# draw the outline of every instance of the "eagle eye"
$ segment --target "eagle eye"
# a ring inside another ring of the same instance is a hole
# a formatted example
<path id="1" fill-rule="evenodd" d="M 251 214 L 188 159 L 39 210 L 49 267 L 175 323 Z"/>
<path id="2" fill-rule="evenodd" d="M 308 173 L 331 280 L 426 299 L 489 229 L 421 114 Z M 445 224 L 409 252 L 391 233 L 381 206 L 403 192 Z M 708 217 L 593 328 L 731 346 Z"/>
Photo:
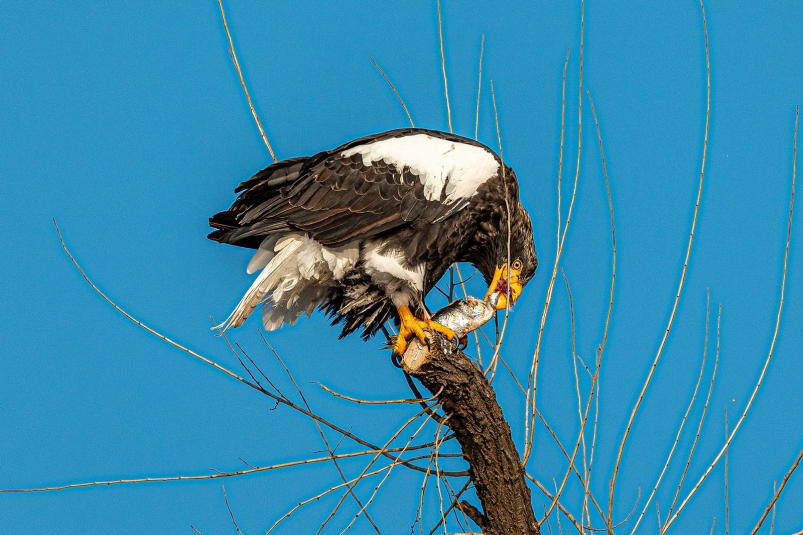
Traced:
<path id="1" fill-rule="evenodd" d="M 516 270 L 521 270 L 523 267 L 522 261 L 520 259 L 516 259 L 512 264 L 512 268 Z"/>

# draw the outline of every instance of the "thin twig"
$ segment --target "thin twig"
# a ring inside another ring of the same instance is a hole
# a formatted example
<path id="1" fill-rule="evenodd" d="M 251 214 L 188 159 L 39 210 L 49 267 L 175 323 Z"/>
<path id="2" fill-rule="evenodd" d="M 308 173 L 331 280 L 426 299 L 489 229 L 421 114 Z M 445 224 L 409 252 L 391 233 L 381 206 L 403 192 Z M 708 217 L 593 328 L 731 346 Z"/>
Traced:
<path id="1" fill-rule="evenodd" d="M 243 534 L 239 527 L 237 523 L 234 515 L 229 503 L 225 487 L 225 483 L 221 482 L 221 485 L 223 493 L 225 504 L 230 515 L 233 524 L 236 530 L 239 535 L 243 535 Z"/>
<path id="2" fill-rule="evenodd" d="M 564 456 L 566 460 L 570 462 L 570 466 L 575 474 L 579 481 L 583 484 L 585 479 L 572 461 L 572 458 L 566 450 L 562 443 L 552 428 L 548 423 L 540 410 L 535 406 L 534 411 Z M 504 359 L 500 357 L 500 361 L 508 372 L 509 375 L 522 394 L 526 396 L 526 392 L 513 372 Z M 586 484 L 585 486 L 588 491 L 588 495 L 604 522 L 605 515 L 593 494 Z M 593 459 L 593 442 L 592 444 L 592 461 Z M 597 379 L 597 394 L 599 381 Z M 598 404 L 598 395 L 595 401 Z M 589 474 L 591 467 L 589 463 Z M 594 436 L 596 437 L 596 431 Z"/>
<path id="3" fill-rule="evenodd" d="M 611 266 L 611 279 L 609 295 L 609 300 L 602 340 L 598 350 L 598 361 L 597 368 L 600 369 L 603 356 L 606 346 L 612 312 L 614 304 L 617 254 L 615 220 L 609 176 L 607 170 L 606 161 L 599 122 L 596 115 L 594 103 L 589 90 L 586 90 L 596 128 L 597 135 L 609 209 L 611 229 L 612 255 Z M 586 489 L 590 488 L 590 475 L 593 462 L 598 422 L 601 379 L 598 375 L 597 388 L 595 418 L 593 426 L 593 434 L 588 479 L 586 483 Z"/>
<path id="4" fill-rule="evenodd" d="M 421 402 L 428 402 L 437 400 L 437 397 L 441 392 L 443 388 L 433 397 L 420 399 L 416 398 L 392 400 L 366 400 L 355 398 L 338 393 L 319 382 L 314 382 L 325 391 L 334 396 L 345 400 L 360 404 L 375 405 L 404 404 L 418 404 Z"/>
<path id="5" fill-rule="evenodd" d="M 799 115 L 799 108 L 796 106 L 795 122 L 793 142 L 793 165 L 789 211 L 781 287 L 775 325 L 769 351 L 755 387 L 742 414 L 731 432 L 730 436 L 723 447 L 679 507 L 676 513 L 667 523 L 667 528 L 676 519 L 682 510 L 699 488 L 717 463 L 743 423 L 761 386 L 772 357 L 779 330 L 784 301 L 785 289 L 793 218 L 796 174 L 797 139 Z"/>
<path id="6" fill-rule="evenodd" d="M 566 76 L 570 50 L 568 48 L 563 68 L 562 88 L 561 125 L 560 139 L 559 162 L 557 181 L 557 208 L 556 247 L 556 257 L 545 303 L 545 310 L 542 314 L 542 324 L 545 323 L 545 315 L 551 296 L 561 249 L 561 230 L 562 226 L 561 203 L 561 186 L 563 162 L 565 125 L 566 93 Z M 530 403 L 530 381 L 528 377 L 528 387 L 525 397 L 524 449 L 523 464 L 529 457 L 528 447 L 531 443 L 534 430 L 535 405 Z M 540 351 L 539 344 L 542 328 L 539 332 L 539 338 L 536 344 L 536 353 Z M 533 413 L 532 419 L 530 414 L 531 408 Z"/>
<path id="7" fill-rule="evenodd" d="M 381 487 L 387 480 L 392 470 L 397 464 L 392 462 L 388 471 L 380 482 L 375 488 L 372 494 L 366 503 L 361 508 L 348 525 L 341 531 L 341 535 L 347 531 L 372 502 Z M 429 422 L 430 417 L 428 414 L 424 421 L 408 440 L 407 447 L 423 429 L 425 425 Z M 322 525 L 318 532 L 319 534 L 323 527 Z M 437 466 L 437 459 L 436 462 L 436 472 L 438 471 Z M 444 422 L 448 419 L 448 415 L 444 420 Z M 424 414 L 423 410 L 419 415 Z"/>
<path id="8" fill-rule="evenodd" d="M 468 488 L 471 484 L 470 478 L 464 485 L 458 493 L 456 493 L 455 497 L 452 503 L 449 507 L 445 512 L 445 515 L 447 515 L 458 505 L 459 499 L 461 496 Z M 428 535 L 434 535 L 435 531 L 440 527 L 443 522 L 442 518 L 429 533 Z"/>
<path id="9" fill-rule="evenodd" d="M 448 478 L 443 478 L 443 481 L 452 500 L 454 500 L 456 494 Z M 462 507 L 457 507 L 457 508 L 462 516 L 466 526 L 466 530 L 470 529 L 469 519 Z M 453 507 L 452 511 L 455 518 L 457 522 L 459 527 L 463 530 L 463 523 L 461 523 L 456 511 Z M 446 514 L 448 517 L 448 511 Z"/>
<path id="10" fill-rule="evenodd" d="M 485 37 L 483 32 L 481 40 L 481 49 L 479 59 L 479 63 L 478 86 L 476 107 L 475 126 L 475 134 L 474 139 L 477 140 L 478 138 L 479 113 L 480 107 L 480 101 L 482 82 L 482 68 L 484 49 L 484 43 Z"/>
<path id="11" fill-rule="evenodd" d="M 574 461 L 584 435 L 584 429 L 588 419 L 588 415 L 595 392 L 595 387 L 599 371 L 598 367 L 593 377 L 591 387 L 581 422 L 580 430 L 578 436 L 568 467 L 563 477 L 560 487 L 556 492 L 556 495 L 552 503 L 548 509 L 547 513 L 551 512 L 564 489 L 568 477 L 572 470 L 574 463 Z"/>
<path id="12" fill-rule="evenodd" d="M 663 478 L 668 468 L 676 448 L 679 442 L 686 422 L 693 406 L 704 374 L 704 370 L 707 357 L 707 351 L 709 334 L 710 316 L 710 293 L 707 293 L 707 301 L 705 327 L 704 346 L 702 360 L 699 375 L 690 401 L 679 426 L 677 433 L 662 470 L 650 494 L 645 503 L 644 507 L 630 534 L 634 535 L 651 501 L 656 494 Z M 659 522 L 659 532 L 662 527 Z M 726 527 L 727 525 L 727 514 L 726 516 Z"/>
<path id="13" fill-rule="evenodd" d="M 699 176 L 699 182 L 692 223 L 685 257 L 678 287 L 668 322 L 655 357 L 641 391 L 633 408 L 620 444 L 610 485 L 608 509 L 608 522 L 610 527 L 612 515 L 616 480 L 624 450 L 632 426 L 663 352 L 672 327 L 682 292 L 689 263 L 699 210 L 704 180 L 710 119 L 711 103 L 711 85 L 710 62 L 707 26 L 703 1 L 700 0 L 700 4 L 704 31 L 707 81 L 705 131 L 704 135 L 701 168 Z"/>
<path id="14" fill-rule="evenodd" d="M 441 441 L 439 441 L 439 437 L 443 424 L 448 420 L 448 416 L 438 423 L 435 435 L 434 459 L 436 471 L 440 471 L 439 464 L 439 453 Z M 443 497 L 440 482 L 441 478 L 436 476 L 436 486 L 439 498 L 439 503 L 441 518 L 443 521 L 444 535 L 448 535 L 446 531 L 446 516 L 444 515 L 443 504 Z"/>
<path id="15" fill-rule="evenodd" d="M 346 483 L 341 483 L 330 488 L 312 497 L 300 502 L 286 513 L 278 520 L 274 524 L 271 530 L 282 521 L 291 516 L 302 507 L 310 503 L 318 500 L 330 493 L 341 488 L 346 487 L 368 477 L 374 476 L 390 469 L 394 465 L 390 464 L 376 470 L 362 474 Z"/>
<path id="16" fill-rule="evenodd" d="M 725 513 L 725 535 L 729 535 L 729 487 L 728 483 L 729 461 L 729 448 L 726 444 L 725 455 L 724 480 L 724 491 Z M 729 425 L 727 411 L 727 405 L 724 408 L 725 434 L 726 443 L 727 443 L 728 435 L 728 429 Z"/>
<path id="17" fill-rule="evenodd" d="M 573 188 L 565 225 L 561 228 L 560 215 L 559 211 L 558 233 L 560 236 L 546 297 L 542 313 L 530 370 L 528 377 L 528 401 L 529 407 L 525 405 L 525 413 L 529 412 L 531 407 L 536 406 L 537 383 L 537 377 L 540 355 L 541 343 L 550 305 L 560 259 L 565 245 L 565 241 L 570 223 L 579 180 L 582 148 L 582 101 L 583 65 L 584 17 L 584 0 L 581 0 L 581 20 L 579 66 L 578 130 L 577 158 L 576 171 Z M 524 453 L 522 457 L 522 464 L 526 464 L 531 453 L 534 438 L 533 434 L 535 415 L 530 414 L 529 425 L 525 430 L 530 429 L 529 436 L 525 436 L 525 442 Z M 560 180 L 562 165 L 559 169 L 559 183 L 558 194 L 560 197 Z M 561 134 L 561 163 L 562 157 L 563 134 Z M 568 51 L 566 61 L 568 63 Z"/>
<path id="18" fill-rule="evenodd" d="M 224 472 L 216 471 L 210 474 L 187 476 L 171 476 L 84 482 L 48 487 L 13 489 L 0 489 L 0 493 L 24 493 L 49 492 L 97 486 L 107 486 L 127 484 L 186 481 L 195 481 L 242 476 L 257 473 L 315 463 L 330 461 L 333 456 L 327 456 L 282 463 L 261 467 L 254 467 L 250 469 L 230 472 Z M 337 454 L 336 459 L 343 459 L 376 454 L 381 450 L 369 450 L 358 452 Z M 405 460 L 407 462 L 428 458 L 428 456 L 419 456 Z M 388 452 L 397 452 L 402 451 L 402 447 L 384 450 Z M 399 457 L 391 456 L 394 461 L 398 461 Z M 408 452 L 413 448 L 407 448 Z"/>
<path id="19" fill-rule="evenodd" d="M 682 475 L 677 486 L 667 518 L 671 516 L 675 506 L 684 482 L 695 451 L 700 436 L 715 382 L 717 372 L 720 353 L 721 325 L 722 305 L 720 304 L 718 308 L 717 327 L 717 339 L 716 346 L 715 361 L 707 396 L 699 422 L 697 432 L 689 453 Z M 661 529 L 660 535 L 663 535 L 665 529 Z"/>
<path id="20" fill-rule="evenodd" d="M 427 471 L 423 479 L 420 494 L 419 504 L 417 512 L 416 520 L 419 524 L 419 531 L 420 535 L 423 535 L 423 516 L 424 500 L 426 488 L 430 474 L 430 469 L 434 460 L 433 456 L 434 455 L 430 454 L 428 463 L 427 467 Z M 413 528 L 415 524 L 414 521 Z"/>
<path id="21" fill-rule="evenodd" d="M 561 128 L 560 137 L 559 164 L 557 180 L 557 213 L 556 242 L 556 250 L 560 249 L 560 239 L 562 224 L 562 212 L 561 208 L 562 190 L 562 175 L 564 148 L 565 132 L 566 89 L 567 70 L 570 53 L 570 48 L 567 48 L 567 53 L 565 59 L 563 68 L 562 85 L 561 114 Z"/>
<path id="22" fill-rule="evenodd" d="M 579 439 L 582 445 L 583 467 L 583 474 L 582 481 L 584 488 L 584 494 L 588 495 L 588 488 L 586 484 L 588 472 L 587 453 L 585 437 L 585 425 L 582 408 L 582 396 L 580 390 L 580 383 L 577 364 L 577 360 L 575 336 L 575 319 L 573 303 L 573 298 L 568 279 L 563 268 L 561 266 L 561 274 L 564 280 L 569 301 L 569 305 L 571 329 L 571 355 L 573 367 L 577 400 L 577 410 L 578 418 L 581 428 L 579 432 Z M 585 508 L 581 508 L 581 525 L 584 520 Z M 581 535 L 584 535 L 584 530 L 581 530 Z M 594 393 L 592 388 L 591 396 Z M 573 468 L 573 463 L 570 468 Z"/>
<path id="23" fill-rule="evenodd" d="M 503 152 L 499 123 L 499 119 L 494 90 L 493 80 L 491 79 L 490 84 L 499 152 L 499 156 L 501 168 L 501 175 L 505 193 L 506 222 L 507 226 L 506 255 L 507 266 L 511 266 L 511 214 Z M 491 374 L 488 380 L 492 382 L 495 375 L 498 362 L 499 354 L 504 338 L 509 317 L 511 302 L 510 288 L 508 285 L 507 290 L 505 312 L 501 331 L 497 339 L 493 355 L 487 369 L 484 371 L 487 377 L 489 370 Z"/>
<path id="24" fill-rule="evenodd" d="M 262 139 L 267 148 L 275 164 L 278 161 L 268 140 L 259 118 L 253 104 L 245 83 L 240 65 L 236 55 L 231 34 L 228 27 L 224 9 L 222 4 L 222 0 L 218 0 L 218 3 L 224 27 L 229 43 L 229 53 L 238 75 L 240 83 L 246 98 L 251 113 L 260 133 Z"/>
<path id="25" fill-rule="evenodd" d="M 554 496 L 533 476 L 525 471 L 525 477 L 535 484 L 538 489 L 550 500 L 556 505 L 560 512 L 563 512 L 566 517 L 570 520 L 578 531 L 581 531 L 581 525 L 562 504 L 558 499 Z M 545 518 L 548 518 L 549 515 L 545 513 Z M 558 515 L 558 522 L 560 522 L 559 517 Z M 560 527 L 558 531 L 560 532 Z"/>
<path id="26" fill-rule="evenodd" d="M 591 485 L 591 477 L 593 469 L 599 417 L 600 412 L 599 407 L 601 375 L 601 363 L 602 353 L 600 350 L 598 353 L 596 366 L 598 373 L 596 384 L 595 409 L 595 415 L 592 430 L 592 440 L 588 470 L 585 476 L 583 485 L 585 490 L 584 497 L 583 507 L 585 511 L 587 519 L 590 525 L 590 512 L 588 502 L 590 498 L 604 520 L 604 515 L 601 509 L 597 503 L 590 489 Z"/>
<path id="27" fill-rule="evenodd" d="M 442 69 L 444 84 L 444 90 L 447 112 L 447 116 L 449 132 L 453 133 L 451 115 L 450 102 L 448 88 L 448 83 L 445 64 L 445 58 L 444 49 L 442 28 L 441 5 L 440 0 L 437 0 L 438 29 L 440 46 L 440 54 L 442 65 Z"/>
<path id="28" fill-rule="evenodd" d="M 547 527 L 550 535 L 552 535 L 551 523 L 548 517 L 544 517 L 547 519 Z M 544 509 L 544 513 L 546 513 L 546 507 L 545 503 L 543 507 Z"/>
<path id="29" fill-rule="evenodd" d="M 362 446 L 378 451 L 383 451 L 383 456 L 395 461 L 398 459 L 389 454 L 383 449 L 334 424 L 322 417 L 307 410 L 283 397 L 273 393 L 246 379 L 217 363 L 178 343 L 141 322 L 120 307 L 101 291 L 89 278 L 68 249 L 55 219 L 52 220 L 56 229 L 61 246 L 70 260 L 84 279 L 97 294 L 125 317 L 157 338 L 190 355 L 247 386 L 300 413 L 325 425 L 340 434 L 346 436 Z M 401 461 L 402 465 L 417 471 L 425 472 L 425 468 L 410 464 L 406 461 Z M 444 472 L 449 476 L 465 476 L 468 472 L 462 471 L 460 472 Z"/>
<path id="30" fill-rule="evenodd" d="M 408 386 L 418 401 L 418 402 L 425 412 L 434 420 L 439 423 L 441 422 L 443 417 L 435 412 L 427 403 L 409 374 L 405 372 L 404 375 L 406 382 Z M 443 390 L 439 390 L 440 393 Z"/>
<path id="31" fill-rule="evenodd" d="M 405 112 L 412 128 L 416 128 L 414 124 L 408 109 L 402 98 L 396 89 L 394 85 L 389 79 L 385 73 L 377 63 L 372 56 L 368 56 L 376 68 L 381 74 L 394 93 Z"/>
<path id="32" fill-rule="evenodd" d="M 423 409 L 405 422 L 393 435 L 385 444 L 380 452 L 385 451 L 392 442 L 400 435 L 403 430 L 422 415 L 424 414 Z M 368 477 L 368 471 L 373 464 L 378 460 L 379 456 L 378 454 L 373 457 L 369 463 L 357 477 L 353 479 L 347 484 L 342 484 L 350 490 L 365 477 Z M 323 523 L 318 532 L 319 533 L 334 516 L 345 499 L 350 494 L 348 489 L 341 497 L 337 505 L 327 518 Z M 276 521 L 267 532 L 266 535 L 270 533 L 282 522 L 290 516 L 301 504 L 294 508 Z M 388 468 L 389 469 L 397 464 L 392 463 Z M 406 450 L 406 447 L 401 450 Z"/>
<path id="33" fill-rule="evenodd" d="M 776 503 L 772 503 L 772 512 L 771 525 L 769 535 L 773 535 L 775 523 L 776 510 L 777 500 Z M 773 486 L 773 492 L 776 493 L 777 491 L 777 480 L 775 480 Z"/>
<path id="34" fill-rule="evenodd" d="M 265 343 L 270 349 L 284 370 L 300 397 L 304 405 L 308 411 L 313 412 L 304 395 L 287 366 L 273 347 L 268 342 L 260 330 L 260 335 Z M 339 464 L 334 456 L 334 452 L 329 443 L 328 439 L 317 421 L 314 421 L 316 427 L 328 452 L 332 457 L 332 461 L 343 483 L 347 482 L 345 475 Z M 361 501 L 354 492 L 352 486 L 347 486 L 347 493 L 351 495 L 358 507 L 364 507 Z M 366 518 L 369 522 L 377 534 L 381 535 L 381 532 L 369 514 L 366 511 Z"/>
<path id="35" fill-rule="evenodd" d="M 750 535 L 755 535 L 761 527 L 768 514 L 772 510 L 773 514 L 771 532 L 774 528 L 775 506 L 788 481 L 799 465 L 803 457 L 803 448 L 799 453 L 792 465 L 782 480 L 780 485 L 775 491 L 772 499 L 765 509 L 765 510 L 758 522 L 752 531 Z"/>

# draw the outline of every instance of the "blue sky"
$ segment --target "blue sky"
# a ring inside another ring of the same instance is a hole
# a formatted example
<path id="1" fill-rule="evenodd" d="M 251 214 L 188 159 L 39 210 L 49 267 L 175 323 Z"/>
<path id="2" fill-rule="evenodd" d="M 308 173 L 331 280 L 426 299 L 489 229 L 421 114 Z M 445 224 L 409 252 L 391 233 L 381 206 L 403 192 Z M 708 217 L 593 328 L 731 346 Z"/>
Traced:
<path id="1" fill-rule="evenodd" d="M 224 319 L 249 285 L 248 252 L 207 241 L 207 217 L 231 204 L 235 185 L 270 162 L 239 88 L 216 3 L 130 1 L 123 4 L 11 1 L 0 5 L 0 135 L 0 214 L 2 343 L 0 385 L 0 488 L 29 488 L 99 480 L 200 474 L 274 463 L 321 455 L 324 445 L 308 421 L 149 335 L 114 311 L 88 287 L 61 250 L 51 219 L 56 218 L 73 253 L 96 284 L 131 314 L 169 336 L 235 370 L 239 363 L 210 331 L 210 317 Z M 733 423 L 745 407 L 771 344 L 780 289 L 792 170 L 794 107 L 803 100 L 802 2 L 754 4 L 712 1 L 706 5 L 712 66 L 712 107 L 705 180 L 693 251 L 678 312 L 655 378 L 629 439 L 617 486 L 616 519 L 625 517 L 642 488 L 639 512 L 660 471 L 693 390 L 702 357 L 707 286 L 714 310 L 722 303 L 721 356 L 707 417 L 683 495 L 724 444 L 724 406 Z M 592 489 L 603 500 L 625 424 L 665 330 L 683 264 L 701 165 L 705 112 L 705 57 L 699 4 L 690 2 L 586 4 L 583 85 L 595 98 L 616 214 L 617 268 L 615 303 L 602 369 L 600 416 Z M 406 115 L 368 57 L 373 56 L 397 86 L 417 126 L 447 130 L 434 2 L 271 3 L 231 1 L 225 4 L 245 78 L 278 157 L 313 154 L 357 137 L 407 125 Z M 496 148 L 489 80 L 494 82 L 505 162 L 516 170 L 533 223 L 541 267 L 512 313 L 503 356 L 517 374 L 526 376 L 554 259 L 563 61 L 568 58 L 563 218 L 577 159 L 579 10 L 578 3 L 448 2 L 443 5 L 445 49 L 454 132 L 473 137 L 481 34 L 486 34 L 478 139 Z M 800 217 L 793 226 L 784 309 L 774 355 L 760 392 L 729 453 L 730 530 L 751 530 L 803 443 L 803 403 L 800 397 L 803 306 Z M 91 488 L 40 494 L 0 494 L 0 533 L 191 533 L 190 524 L 206 534 L 234 532 L 218 480 Z M 337 331 L 319 314 L 268 336 L 319 413 L 379 444 L 415 412 L 412 408 L 357 407 L 321 392 L 314 380 L 353 396 L 383 400 L 410 396 L 406 384 L 376 340 L 337 339 Z M 610 225 L 598 145 L 588 104 L 584 99 L 582 150 L 576 205 L 561 264 L 573 286 L 577 351 L 588 363 L 602 337 L 611 272 Z M 263 533 L 293 505 L 339 482 L 331 464 L 227 479 L 231 507 L 244 533 Z M 559 276 L 543 341 L 537 403 L 564 442 L 571 445 L 578 430 L 567 297 Z M 369 511 L 386 534 L 410 531 L 421 486 L 421 475 L 396 468 Z M 676 532 L 726 529 L 721 462 L 674 526 Z M 663 515 L 670 502 L 697 425 L 713 362 L 713 329 L 701 392 L 657 500 Z M 566 462 L 541 427 L 528 469 L 549 487 L 563 476 Z M 777 507 L 776 533 L 803 530 L 803 474 L 794 475 Z M 262 343 L 255 318 L 231 336 L 289 393 L 289 383 Z M 509 376 L 499 375 L 494 383 L 518 444 L 522 444 L 523 402 Z M 338 500 L 330 497 L 303 509 L 279 530 L 306 533 L 319 525 Z M 357 509 L 349 500 L 329 529 L 340 532 Z M 428 488 L 426 518 L 436 518 L 438 503 L 434 484 Z M 656 532 L 652 505 L 639 530 Z M 565 494 L 567 504 L 577 503 L 577 484 Z M 354 476 L 366 463 L 343 463 Z M 378 479 L 358 491 L 367 500 Z M 360 519 L 353 532 L 372 530 Z M 536 513 L 544 498 L 534 490 Z"/>

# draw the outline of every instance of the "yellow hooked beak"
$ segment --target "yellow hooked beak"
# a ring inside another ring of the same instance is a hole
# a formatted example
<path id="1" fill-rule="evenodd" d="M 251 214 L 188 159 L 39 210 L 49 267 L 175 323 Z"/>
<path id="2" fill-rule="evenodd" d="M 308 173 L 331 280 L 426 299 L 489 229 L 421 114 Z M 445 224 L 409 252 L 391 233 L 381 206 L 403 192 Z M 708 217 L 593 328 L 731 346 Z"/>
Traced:
<path id="1" fill-rule="evenodd" d="M 510 297 L 510 305 L 513 305 L 522 292 L 523 287 L 519 281 L 519 277 L 522 270 L 522 265 L 521 261 L 517 260 L 513 263 L 513 268 L 509 270 L 506 262 L 501 267 L 497 267 L 492 280 L 485 297 L 487 301 L 492 294 L 498 292 L 499 296 L 495 308 L 498 310 L 503 310 L 507 308 L 507 304 L 508 290 Z"/>

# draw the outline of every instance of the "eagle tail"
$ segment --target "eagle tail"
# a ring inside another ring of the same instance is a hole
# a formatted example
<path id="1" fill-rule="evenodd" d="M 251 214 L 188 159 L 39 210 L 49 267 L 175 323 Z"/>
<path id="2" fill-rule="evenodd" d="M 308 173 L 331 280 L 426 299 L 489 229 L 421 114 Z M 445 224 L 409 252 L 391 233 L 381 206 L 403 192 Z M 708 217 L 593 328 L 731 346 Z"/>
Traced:
<path id="1" fill-rule="evenodd" d="M 275 240 L 270 237 L 268 241 L 273 241 L 273 254 L 251 286 L 226 320 L 213 328 L 224 331 L 230 328 L 241 326 L 258 305 L 268 297 L 276 297 L 268 294 L 290 290 L 294 288 L 298 281 L 298 277 L 293 277 L 293 270 L 298 271 L 297 264 L 295 260 L 296 254 L 303 244 L 303 240 L 299 239 L 296 235 L 291 234 Z M 256 261 L 257 266 L 264 261 L 269 249 L 260 248 L 249 265 L 249 272 Z"/>
<path id="2" fill-rule="evenodd" d="M 254 282 L 227 319 L 215 328 L 223 331 L 242 325 L 259 304 L 263 305 L 262 318 L 265 329 L 269 331 L 276 330 L 284 324 L 294 325 L 302 313 L 309 315 L 322 303 L 328 299 L 336 283 L 358 261 L 359 249 L 356 245 L 333 248 L 326 247 L 302 233 L 292 232 L 280 235 L 272 235 L 265 239 L 247 267 L 250 274 L 262 269 Z"/>

